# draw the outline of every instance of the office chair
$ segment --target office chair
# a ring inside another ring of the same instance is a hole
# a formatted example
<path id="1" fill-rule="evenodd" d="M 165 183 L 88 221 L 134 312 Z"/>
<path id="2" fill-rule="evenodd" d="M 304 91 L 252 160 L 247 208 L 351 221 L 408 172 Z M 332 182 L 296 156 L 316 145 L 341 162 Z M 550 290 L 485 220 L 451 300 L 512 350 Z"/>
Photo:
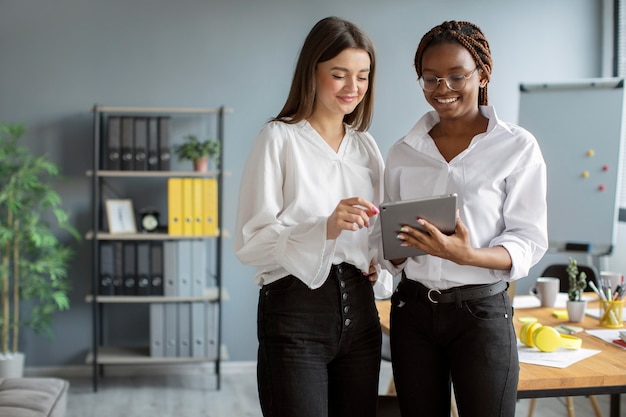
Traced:
<path id="1" fill-rule="evenodd" d="M 567 293 L 569 286 L 569 278 L 566 269 L 568 264 L 555 264 L 547 266 L 541 275 L 543 277 L 554 277 L 560 279 L 560 292 L 564 292 Z M 587 278 L 587 282 L 592 281 L 596 285 L 598 274 L 596 268 L 592 266 L 582 265 L 578 264 L 579 272 L 585 272 Z M 594 410 L 596 417 L 603 417 L 597 401 L 594 395 L 589 395 L 588 397 Z M 565 398 L 568 415 L 568 417 L 575 417 L 573 398 L 571 396 Z M 528 417 L 532 417 L 536 403 L 537 398 L 531 398 L 529 406 Z"/>

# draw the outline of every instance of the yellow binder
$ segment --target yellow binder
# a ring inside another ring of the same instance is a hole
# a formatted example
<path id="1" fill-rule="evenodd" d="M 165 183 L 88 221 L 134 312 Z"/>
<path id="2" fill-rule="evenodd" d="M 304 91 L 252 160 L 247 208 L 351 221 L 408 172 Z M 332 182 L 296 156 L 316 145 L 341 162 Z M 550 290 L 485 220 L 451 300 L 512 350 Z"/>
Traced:
<path id="1" fill-rule="evenodd" d="M 182 235 L 193 235 L 193 178 L 183 178 L 182 181 L 182 202 L 182 212 L 183 222 Z"/>
<path id="2" fill-rule="evenodd" d="M 192 234 L 197 236 L 204 234 L 203 215 L 203 206 L 204 202 L 203 193 L 203 178 L 194 178 L 192 181 L 192 202 L 193 228 Z"/>
<path id="3" fill-rule="evenodd" d="M 202 180 L 204 188 L 203 197 L 203 205 L 204 235 L 215 236 L 219 235 L 218 224 L 218 183 L 216 178 L 206 178 Z"/>
<path id="4" fill-rule="evenodd" d="M 182 207 L 183 202 L 182 193 L 182 178 L 168 178 L 168 234 L 173 235 L 182 235 L 183 231 L 182 214 L 183 216 Z"/>

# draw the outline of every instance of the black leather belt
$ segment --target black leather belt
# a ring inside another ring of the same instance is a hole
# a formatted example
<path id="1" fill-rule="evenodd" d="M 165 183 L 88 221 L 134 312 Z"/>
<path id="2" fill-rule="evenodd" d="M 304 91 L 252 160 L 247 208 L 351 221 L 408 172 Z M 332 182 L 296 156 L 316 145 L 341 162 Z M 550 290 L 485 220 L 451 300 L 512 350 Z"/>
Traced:
<path id="1" fill-rule="evenodd" d="M 495 295 L 505 291 L 508 287 L 508 283 L 504 281 L 499 281 L 493 284 L 475 285 L 469 285 L 442 290 L 436 289 L 430 289 L 415 281 L 403 277 L 403 281 L 406 281 L 413 290 L 416 291 L 416 296 L 425 297 L 432 303 L 451 303 L 479 299 Z"/>

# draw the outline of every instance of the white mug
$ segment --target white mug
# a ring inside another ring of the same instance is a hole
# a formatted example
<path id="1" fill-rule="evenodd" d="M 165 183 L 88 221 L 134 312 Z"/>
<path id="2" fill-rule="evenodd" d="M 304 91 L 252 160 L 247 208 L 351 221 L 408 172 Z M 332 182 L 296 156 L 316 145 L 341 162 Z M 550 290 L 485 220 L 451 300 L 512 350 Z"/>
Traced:
<path id="1" fill-rule="evenodd" d="M 610 285 L 611 291 L 613 292 L 621 282 L 622 274 L 617 272 L 605 271 L 600 271 L 600 285 L 606 287 L 606 285 Z"/>
<path id="2" fill-rule="evenodd" d="M 536 282 L 534 286 L 530 289 L 529 293 L 537 297 L 540 301 L 542 307 L 554 307 L 560 287 L 560 279 L 552 277 L 539 277 Z"/>

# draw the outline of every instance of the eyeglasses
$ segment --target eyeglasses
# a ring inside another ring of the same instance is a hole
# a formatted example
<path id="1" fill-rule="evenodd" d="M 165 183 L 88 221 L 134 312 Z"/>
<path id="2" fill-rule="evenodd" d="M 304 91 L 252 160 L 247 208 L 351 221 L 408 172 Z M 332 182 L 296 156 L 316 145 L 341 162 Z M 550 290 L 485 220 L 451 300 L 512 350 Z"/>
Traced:
<path id="1" fill-rule="evenodd" d="M 423 90 L 427 92 L 431 92 L 435 91 L 438 87 L 441 80 L 445 80 L 447 86 L 450 90 L 454 91 L 458 91 L 464 88 L 467 80 L 478 70 L 478 66 L 475 69 L 465 75 L 461 74 L 450 74 L 445 77 L 437 77 L 433 75 L 422 75 L 419 79 L 419 83 Z"/>

